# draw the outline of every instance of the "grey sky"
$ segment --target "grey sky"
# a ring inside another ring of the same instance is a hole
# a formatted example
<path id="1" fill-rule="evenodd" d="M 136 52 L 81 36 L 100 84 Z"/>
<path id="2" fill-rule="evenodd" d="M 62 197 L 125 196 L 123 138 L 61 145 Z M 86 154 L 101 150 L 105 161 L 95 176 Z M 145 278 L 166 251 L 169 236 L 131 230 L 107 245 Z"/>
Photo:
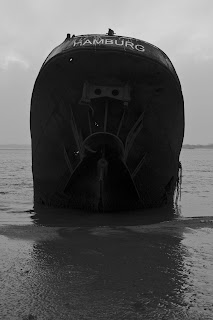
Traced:
<path id="1" fill-rule="evenodd" d="M 29 119 L 31 95 L 35 79 L 44 60 L 50 51 L 64 40 L 67 33 L 75 34 L 100 33 L 106 33 L 109 27 L 115 30 L 116 34 L 138 38 L 153 43 L 162 49 L 173 62 L 181 82 L 185 103 L 186 129 L 184 143 L 199 144 L 213 143 L 213 127 L 212 123 L 213 115 L 212 93 L 213 77 L 213 0 L 207 0 L 113 0 L 104 1 L 100 0 L 79 1 L 63 0 L 0 0 L 0 135 L 0 143 L 30 143 Z"/>

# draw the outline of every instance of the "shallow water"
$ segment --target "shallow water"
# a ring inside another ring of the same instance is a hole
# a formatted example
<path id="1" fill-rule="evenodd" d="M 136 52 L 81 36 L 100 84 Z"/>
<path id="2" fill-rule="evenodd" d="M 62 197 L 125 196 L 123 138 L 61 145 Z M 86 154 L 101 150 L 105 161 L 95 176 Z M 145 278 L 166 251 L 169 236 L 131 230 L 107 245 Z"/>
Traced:
<path id="1" fill-rule="evenodd" d="M 184 217 L 203 216 L 213 216 L 213 149 L 183 149 L 180 157 L 183 167 L 182 198 L 180 204 L 179 202 L 180 215 Z"/>
<path id="2" fill-rule="evenodd" d="M 193 219 L 186 222 L 180 220 L 151 225 L 139 226 L 66 227 L 22 226 L 0 226 L 1 252 L 0 268 L 1 272 L 1 298 L 0 302 L 1 318 L 6 320 L 21 319 L 107 319 L 212 319 L 213 309 L 213 253 L 212 244 L 213 238 L 212 221 Z"/>
<path id="3" fill-rule="evenodd" d="M 30 150 L 0 150 L 0 256 L 0 280 L 1 284 L 0 319 L 7 320 L 40 319 L 44 320 L 91 319 L 169 319 L 212 319 L 213 309 L 213 209 L 213 173 L 212 169 L 213 150 L 183 150 L 181 157 L 183 169 L 182 200 L 174 209 L 147 210 L 143 214 L 97 215 L 80 214 L 76 212 L 69 216 L 50 212 L 44 215 L 34 213 L 32 199 L 31 156 Z"/>
<path id="4" fill-rule="evenodd" d="M 8 223 L 12 221 L 15 223 L 31 223 L 29 212 L 33 209 L 33 189 L 31 167 L 31 149 L 4 149 L 0 148 L 0 202 L 1 222 Z M 183 168 L 183 177 L 181 199 L 175 209 L 175 214 L 181 217 L 208 216 L 213 216 L 213 149 L 183 149 L 181 155 L 181 160 Z"/>

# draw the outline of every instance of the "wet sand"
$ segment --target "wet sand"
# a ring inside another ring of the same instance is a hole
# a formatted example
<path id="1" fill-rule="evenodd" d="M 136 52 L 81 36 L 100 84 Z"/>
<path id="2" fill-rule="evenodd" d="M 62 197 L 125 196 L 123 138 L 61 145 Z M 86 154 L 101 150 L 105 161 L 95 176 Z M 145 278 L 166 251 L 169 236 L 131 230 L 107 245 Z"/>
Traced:
<path id="1" fill-rule="evenodd" d="M 213 217 L 183 219 L 161 222 L 140 224 L 140 219 L 131 220 L 121 216 L 115 219 L 107 217 L 97 221 L 97 216 L 89 218 L 83 216 L 78 219 L 66 219 L 62 217 L 57 220 L 48 220 L 42 221 L 37 217 L 32 215 L 28 224 L 4 223 L 0 224 L 0 275 L 1 283 L 0 320 L 19 320 L 27 319 L 48 320 L 53 319 L 58 320 L 107 319 L 148 319 L 213 319 Z"/>

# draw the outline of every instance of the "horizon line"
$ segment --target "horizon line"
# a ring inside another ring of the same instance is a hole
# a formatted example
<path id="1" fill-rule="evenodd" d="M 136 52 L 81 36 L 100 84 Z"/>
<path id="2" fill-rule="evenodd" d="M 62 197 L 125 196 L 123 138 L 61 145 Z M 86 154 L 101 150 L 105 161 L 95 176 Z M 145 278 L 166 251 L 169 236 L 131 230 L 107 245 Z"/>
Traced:
<path id="1" fill-rule="evenodd" d="M 213 143 L 209 143 L 205 144 L 201 143 L 196 144 L 192 143 L 185 143 L 181 146 L 184 147 L 188 147 L 186 146 L 193 147 L 197 147 L 202 146 L 200 147 L 207 146 L 213 147 Z M 3 145 L 4 147 L 7 146 L 24 146 L 31 147 L 31 143 L 0 143 L 1 148 Z"/>

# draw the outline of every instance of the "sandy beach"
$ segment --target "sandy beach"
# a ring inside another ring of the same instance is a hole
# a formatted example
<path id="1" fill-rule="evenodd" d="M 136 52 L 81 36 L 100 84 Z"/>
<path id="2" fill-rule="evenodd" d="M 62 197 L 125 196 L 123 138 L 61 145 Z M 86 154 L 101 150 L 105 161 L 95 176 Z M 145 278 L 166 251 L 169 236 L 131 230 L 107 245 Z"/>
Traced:
<path id="1" fill-rule="evenodd" d="M 63 217 L 48 224 L 40 221 L 32 215 L 25 224 L 2 223 L 0 227 L 1 283 L 0 320 L 18 320 L 35 319 L 39 320 L 80 319 L 178 319 L 212 319 L 213 309 L 213 250 L 212 246 L 213 236 L 213 222 L 212 217 L 207 217 L 180 219 L 150 224 L 140 224 L 138 220 L 123 219 L 123 223 L 118 224 L 118 218 L 101 217 L 98 222 L 97 217 L 82 217 L 78 219 L 67 219 Z"/>

